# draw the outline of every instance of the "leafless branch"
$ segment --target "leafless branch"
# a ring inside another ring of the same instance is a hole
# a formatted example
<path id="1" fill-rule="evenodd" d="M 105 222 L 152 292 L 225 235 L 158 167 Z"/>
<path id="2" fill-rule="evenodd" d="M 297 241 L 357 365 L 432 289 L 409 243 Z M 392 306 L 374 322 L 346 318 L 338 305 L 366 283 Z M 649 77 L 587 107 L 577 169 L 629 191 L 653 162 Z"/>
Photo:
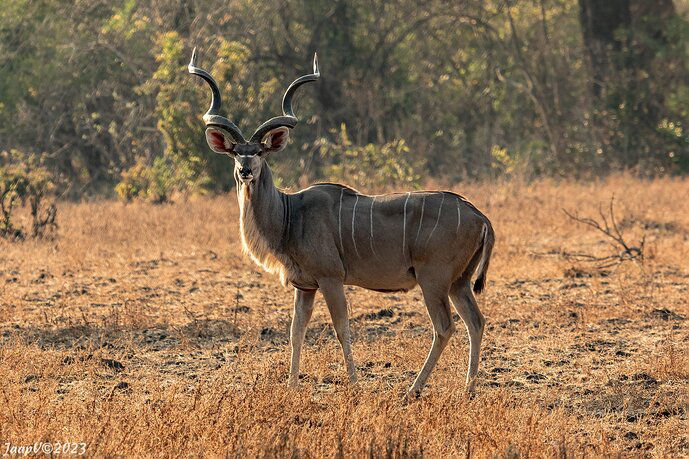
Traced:
<path id="1" fill-rule="evenodd" d="M 572 220 L 586 225 L 603 234 L 610 240 L 606 241 L 614 248 L 619 250 L 619 252 L 605 256 L 596 256 L 584 253 L 574 253 L 563 251 L 562 254 L 565 258 L 581 261 L 599 263 L 598 268 L 606 268 L 617 265 L 625 261 L 634 260 L 643 261 L 644 257 L 645 234 L 641 239 L 638 245 L 635 246 L 628 243 L 625 239 L 620 229 L 615 216 L 614 203 L 614 195 L 610 201 L 607 216 L 600 204 L 598 211 L 601 221 L 588 217 L 583 217 L 563 209 L 566 216 Z"/>

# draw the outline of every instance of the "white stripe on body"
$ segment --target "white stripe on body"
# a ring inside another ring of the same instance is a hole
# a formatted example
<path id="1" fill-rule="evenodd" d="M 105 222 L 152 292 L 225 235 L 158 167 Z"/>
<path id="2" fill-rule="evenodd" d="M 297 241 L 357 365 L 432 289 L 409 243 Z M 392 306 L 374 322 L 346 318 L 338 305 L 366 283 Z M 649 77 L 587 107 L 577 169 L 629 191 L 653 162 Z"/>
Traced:
<path id="1" fill-rule="evenodd" d="M 458 197 L 456 202 L 457 204 L 457 217 L 458 215 L 457 221 L 456 234 L 457 238 L 459 236 L 460 224 L 461 220 L 460 203 L 461 201 L 459 197 Z"/>
<path id="2" fill-rule="evenodd" d="M 356 254 L 358 258 L 361 258 L 360 254 L 359 254 L 355 239 L 355 219 L 356 207 L 358 203 L 359 197 L 357 193 L 355 203 L 353 209 L 352 220 L 352 224 L 351 235 Z"/>
<path id="3" fill-rule="evenodd" d="M 431 232 L 428 237 L 424 246 L 427 246 L 432 236 L 438 225 L 440 219 L 442 208 L 442 206 L 444 202 L 444 198 L 445 194 L 443 192 L 441 195 L 442 197 L 438 212 L 438 215 L 434 226 Z"/>
<path id="4" fill-rule="evenodd" d="M 415 247 L 419 236 L 421 228 L 423 224 L 423 220 L 425 204 L 425 195 L 423 195 L 422 202 L 422 206 L 421 213 L 419 221 L 419 225 L 417 231 L 416 237 L 414 243 Z"/>
<path id="5" fill-rule="evenodd" d="M 370 209 L 370 247 L 372 252 L 377 259 L 379 257 L 378 256 L 375 251 L 373 242 L 374 238 L 373 227 L 373 206 L 375 202 L 376 198 L 374 195 L 372 198 Z"/>
<path id="6" fill-rule="evenodd" d="M 339 203 L 338 220 L 338 227 L 339 237 L 342 254 L 344 257 L 344 251 L 342 233 L 342 216 L 341 218 L 342 207 L 344 188 L 342 188 L 341 191 Z"/>
<path id="7" fill-rule="evenodd" d="M 402 252 L 406 262 L 406 254 L 405 250 L 406 238 L 406 223 L 407 207 L 408 201 L 410 197 L 411 192 L 407 192 L 407 196 L 405 200 L 404 208 L 403 213 L 403 237 Z"/>

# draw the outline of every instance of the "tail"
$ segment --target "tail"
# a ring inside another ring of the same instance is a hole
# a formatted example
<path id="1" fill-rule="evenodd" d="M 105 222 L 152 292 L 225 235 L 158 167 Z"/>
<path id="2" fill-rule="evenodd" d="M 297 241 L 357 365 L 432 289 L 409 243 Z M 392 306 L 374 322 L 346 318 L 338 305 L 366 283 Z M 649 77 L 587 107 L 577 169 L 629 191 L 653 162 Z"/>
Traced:
<path id="1" fill-rule="evenodd" d="M 486 277 L 495 240 L 495 236 L 493 228 L 489 221 L 485 222 L 483 229 L 482 250 L 482 254 L 478 271 L 478 275 L 474 283 L 473 290 L 475 293 L 479 294 L 484 290 L 486 283 Z"/>

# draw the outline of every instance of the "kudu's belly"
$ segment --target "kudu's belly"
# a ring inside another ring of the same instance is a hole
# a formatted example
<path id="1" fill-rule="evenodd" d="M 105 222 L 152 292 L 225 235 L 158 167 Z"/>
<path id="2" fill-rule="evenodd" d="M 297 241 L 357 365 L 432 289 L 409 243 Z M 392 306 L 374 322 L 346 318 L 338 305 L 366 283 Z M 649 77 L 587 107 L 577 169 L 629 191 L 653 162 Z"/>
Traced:
<path id="1" fill-rule="evenodd" d="M 413 289 L 417 285 L 414 269 L 405 265 L 394 265 L 372 260 L 370 263 L 360 263 L 348 268 L 346 274 L 344 281 L 345 285 L 353 285 L 376 291 L 384 292 L 407 291 Z"/>

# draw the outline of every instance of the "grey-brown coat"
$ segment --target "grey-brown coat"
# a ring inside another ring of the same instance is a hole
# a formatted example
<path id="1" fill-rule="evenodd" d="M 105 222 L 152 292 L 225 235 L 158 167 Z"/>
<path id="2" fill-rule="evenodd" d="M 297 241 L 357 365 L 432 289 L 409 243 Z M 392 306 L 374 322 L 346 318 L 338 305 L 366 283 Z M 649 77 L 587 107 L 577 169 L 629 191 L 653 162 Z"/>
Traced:
<path id="1" fill-rule="evenodd" d="M 351 347 L 347 305 L 343 285 L 354 285 L 377 291 L 407 291 L 419 284 L 434 330 L 434 340 L 427 358 L 408 394 L 417 394 L 425 383 L 454 330 L 449 299 L 466 325 L 470 340 L 467 386 L 470 391 L 474 390 L 485 319 L 478 308 L 473 294 L 483 290 L 494 240 L 494 233 L 490 221 L 471 204 L 459 195 L 448 192 L 408 192 L 368 196 L 344 185 L 329 183 L 320 183 L 295 193 L 286 193 L 276 189 L 266 157 L 286 147 L 290 129 L 297 123 L 291 108 L 291 95 L 299 85 L 319 78 L 317 64 L 314 58 L 314 73 L 297 79 L 289 88 L 283 100 L 284 116 L 271 119 L 258 128 L 251 141 L 245 141 L 237 126 L 218 114 L 220 96 L 212 77 L 196 67 L 193 57 L 188 70 L 207 81 L 213 90 L 213 101 L 206 117 L 208 144 L 214 151 L 231 156 L 235 161 L 235 177 L 240 208 L 240 233 L 244 250 L 253 260 L 267 271 L 279 274 L 284 284 L 291 284 L 295 290 L 294 314 L 291 329 L 292 356 L 289 382 L 293 386 L 298 383 L 300 357 L 306 329 L 312 313 L 316 290 L 322 292 L 332 318 L 337 337 L 341 344 L 350 380 L 356 381 L 356 373 Z M 472 293 L 471 277 L 478 270 Z"/>

